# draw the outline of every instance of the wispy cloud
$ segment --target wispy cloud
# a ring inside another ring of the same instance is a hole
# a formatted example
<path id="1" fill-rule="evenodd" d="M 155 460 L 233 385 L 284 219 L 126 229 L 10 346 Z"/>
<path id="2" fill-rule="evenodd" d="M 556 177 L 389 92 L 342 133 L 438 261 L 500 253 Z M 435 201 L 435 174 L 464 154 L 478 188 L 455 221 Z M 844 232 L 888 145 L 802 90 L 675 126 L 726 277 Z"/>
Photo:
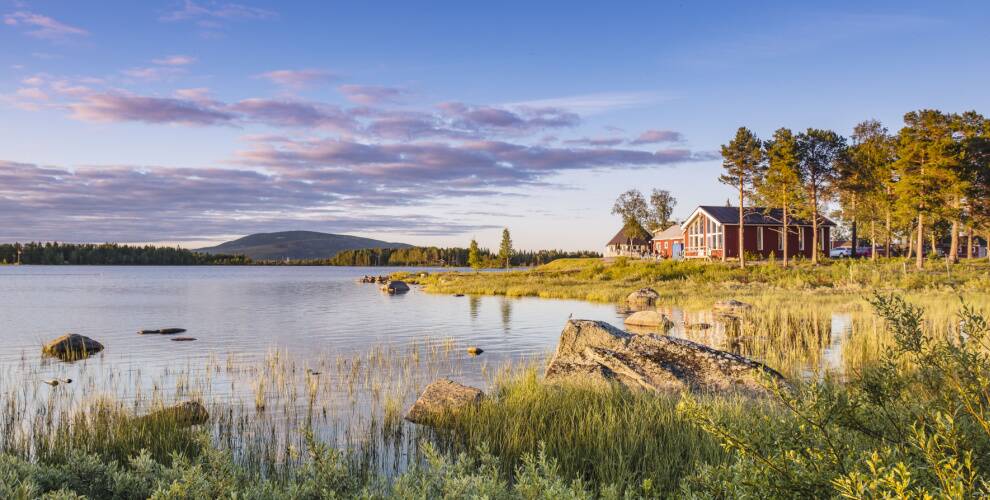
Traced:
<path id="1" fill-rule="evenodd" d="M 338 90 L 349 100 L 355 103 L 369 105 L 392 104 L 399 102 L 408 93 L 405 89 L 397 87 L 366 85 L 345 84 L 338 87 Z"/>
<path id="2" fill-rule="evenodd" d="M 643 91 L 635 92 L 605 92 L 516 102 L 507 104 L 507 106 L 518 107 L 553 108 L 565 109 L 583 115 L 592 115 L 611 111 L 631 108 L 661 102 L 673 98 L 657 92 Z"/>
<path id="3" fill-rule="evenodd" d="M 155 65 L 170 66 L 183 66 L 191 64 L 195 62 L 196 58 L 190 56 L 180 55 L 172 55 L 152 60 Z"/>
<path id="4" fill-rule="evenodd" d="M 72 36 L 81 36 L 88 35 L 87 31 L 83 29 L 63 23 L 47 16 L 27 11 L 17 11 L 4 16 L 3 21 L 5 25 L 23 28 L 28 35 L 38 38 L 50 40 L 57 40 L 66 38 Z"/>
<path id="5" fill-rule="evenodd" d="M 231 124 L 236 117 L 234 114 L 218 109 L 214 106 L 186 99 L 139 96 L 121 92 L 89 93 L 80 101 L 69 105 L 74 118 L 87 121 L 106 122 L 131 121 L 162 124 L 170 123 L 200 125 Z"/>
<path id="6" fill-rule="evenodd" d="M 278 13 L 265 9 L 236 3 L 212 1 L 202 2 L 197 2 L 193 0 L 185 0 L 180 7 L 170 10 L 160 17 L 163 21 L 208 20 L 262 20 L 276 18 Z"/>
<path id="7" fill-rule="evenodd" d="M 265 79 L 280 86 L 296 90 L 308 87 L 330 83 L 340 78 L 339 75 L 323 70 L 315 69 L 306 69 L 292 70 L 285 69 L 270 71 L 256 76 L 259 78 Z"/>
<path id="8" fill-rule="evenodd" d="M 669 130 L 647 130 L 641 134 L 635 139 L 630 142 L 630 144 L 638 145 L 671 142 L 678 142 L 683 140 L 683 136 L 680 132 Z"/>

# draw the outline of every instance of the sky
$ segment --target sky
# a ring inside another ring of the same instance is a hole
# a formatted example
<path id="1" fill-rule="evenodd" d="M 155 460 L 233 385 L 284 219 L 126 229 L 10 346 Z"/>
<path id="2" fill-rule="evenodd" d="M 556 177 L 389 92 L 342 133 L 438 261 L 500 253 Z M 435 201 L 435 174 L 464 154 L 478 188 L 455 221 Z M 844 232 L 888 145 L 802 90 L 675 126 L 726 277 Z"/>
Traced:
<path id="1" fill-rule="evenodd" d="M 896 132 L 905 112 L 923 108 L 990 113 L 990 2 L 513 2 L 151 1 L 0 1 L 0 241 L 164 243 L 193 248 L 252 233 L 299 229 L 343 233 L 423 245 L 464 246 L 475 237 L 483 247 L 497 247 L 503 226 L 510 228 L 516 248 L 601 249 L 621 225 L 610 209 L 615 198 L 626 189 L 668 189 L 678 200 L 674 216 L 683 219 L 699 204 L 723 204 L 734 192 L 716 181 L 722 167 L 718 149 L 743 125 L 765 138 L 778 128 L 829 128 L 847 136 L 860 120 L 877 119 Z"/>

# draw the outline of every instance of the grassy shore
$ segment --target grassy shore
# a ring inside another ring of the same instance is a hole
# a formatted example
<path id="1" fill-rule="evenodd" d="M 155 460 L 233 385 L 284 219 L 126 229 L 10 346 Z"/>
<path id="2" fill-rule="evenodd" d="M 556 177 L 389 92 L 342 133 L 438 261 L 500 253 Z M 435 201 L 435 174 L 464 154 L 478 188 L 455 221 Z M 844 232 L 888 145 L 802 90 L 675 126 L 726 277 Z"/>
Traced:
<path id="1" fill-rule="evenodd" d="M 817 266 L 799 260 L 786 269 L 774 262 L 750 263 L 744 270 L 732 263 L 689 261 L 645 261 L 620 258 L 610 262 L 599 259 L 563 259 L 531 269 L 493 273 L 447 272 L 423 276 L 399 272 L 396 277 L 424 285 L 426 292 L 449 294 L 503 295 L 510 297 L 537 297 L 619 303 L 631 292 L 642 287 L 652 287 L 660 294 L 662 303 L 692 306 L 709 306 L 713 301 L 728 297 L 761 299 L 780 292 L 787 296 L 813 296 L 818 303 L 841 302 L 878 290 L 914 294 L 990 293 L 990 260 L 976 259 L 949 266 L 942 260 L 931 260 L 919 271 L 902 259 L 856 260 L 833 260 Z"/>

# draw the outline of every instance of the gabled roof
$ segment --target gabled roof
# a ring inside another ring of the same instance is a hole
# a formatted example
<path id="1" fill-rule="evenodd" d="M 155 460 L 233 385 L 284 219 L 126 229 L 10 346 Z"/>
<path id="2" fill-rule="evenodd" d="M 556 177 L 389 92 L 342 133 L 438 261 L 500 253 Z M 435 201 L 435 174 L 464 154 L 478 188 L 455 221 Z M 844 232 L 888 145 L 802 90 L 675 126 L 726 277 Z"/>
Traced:
<path id="1" fill-rule="evenodd" d="M 783 217 L 783 210 L 776 208 L 754 207 L 746 207 L 744 211 L 744 225 L 756 225 L 777 226 L 782 225 Z M 737 225 L 739 220 L 738 207 L 724 206 L 699 206 L 696 212 L 702 211 L 720 224 Z M 812 226 L 811 221 L 794 217 L 789 214 L 788 219 L 788 224 L 798 226 Z M 836 226 L 834 222 L 823 216 L 819 216 L 821 219 L 820 226 Z M 694 213 L 685 223 L 694 218 Z"/>
<path id="2" fill-rule="evenodd" d="M 662 240 L 679 239 L 683 238 L 684 231 L 679 225 L 675 224 L 665 230 L 661 231 L 654 234 L 654 240 Z"/>
<path id="3" fill-rule="evenodd" d="M 638 234 L 631 239 L 631 244 L 636 245 L 648 245 L 650 241 L 649 238 L 651 234 L 634 221 L 635 226 L 632 228 Z M 623 226 L 607 244 L 608 245 L 622 245 L 630 243 L 630 239 L 626 234 L 626 226 Z"/>

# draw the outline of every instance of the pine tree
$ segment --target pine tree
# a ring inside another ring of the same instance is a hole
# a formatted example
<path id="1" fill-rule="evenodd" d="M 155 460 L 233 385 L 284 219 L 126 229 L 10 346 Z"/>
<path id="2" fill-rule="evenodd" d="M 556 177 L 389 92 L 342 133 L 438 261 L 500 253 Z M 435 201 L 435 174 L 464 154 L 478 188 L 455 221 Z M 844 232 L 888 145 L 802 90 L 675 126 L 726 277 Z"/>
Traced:
<path id="1" fill-rule="evenodd" d="M 480 253 L 478 245 L 475 239 L 472 239 L 470 243 L 468 255 L 468 263 L 470 267 L 476 271 L 481 268 L 482 265 Z"/>
<path id="2" fill-rule="evenodd" d="M 765 154 L 767 161 L 767 169 L 760 174 L 754 181 L 756 195 L 765 206 L 772 207 L 780 207 L 782 211 L 782 227 L 781 232 L 782 244 L 782 266 L 787 267 L 789 256 L 789 223 L 792 207 L 799 206 L 803 201 L 802 181 L 798 168 L 799 159 L 796 140 L 790 129 L 780 128 L 774 134 L 773 139 L 765 143 Z"/>
<path id="3" fill-rule="evenodd" d="M 806 132 L 799 134 L 797 138 L 799 157 L 799 170 L 805 186 L 806 200 L 805 211 L 812 221 L 812 263 L 817 264 L 819 260 L 820 238 L 819 226 L 821 206 L 830 199 L 835 187 L 837 164 L 845 153 L 846 147 L 845 139 L 833 131 L 809 128 Z"/>
<path id="4" fill-rule="evenodd" d="M 763 166 L 763 152 L 760 139 L 745 127 L 740 127 L 732 141 L 721 147 L 721 151 L 725 172 L 720 177 L 720 182 L 737 188 L 739 197 L 738 250 L 740 267 L 745 267 L 744 240 L 744 218 L 745 196 L 750 193 L 754 177 L 758 177 Z M 723 244 L 722 255 L 724 261 L 726 252 Z"/>
<path id="5" fill-rule="evenodd" d="M 509 230 L 504 227 L 502 234 L 502 238 L 499 253 L 499 262 L 506 268 L 511 267 L 511 260 L 513 253 L 512 242 Z"/>

